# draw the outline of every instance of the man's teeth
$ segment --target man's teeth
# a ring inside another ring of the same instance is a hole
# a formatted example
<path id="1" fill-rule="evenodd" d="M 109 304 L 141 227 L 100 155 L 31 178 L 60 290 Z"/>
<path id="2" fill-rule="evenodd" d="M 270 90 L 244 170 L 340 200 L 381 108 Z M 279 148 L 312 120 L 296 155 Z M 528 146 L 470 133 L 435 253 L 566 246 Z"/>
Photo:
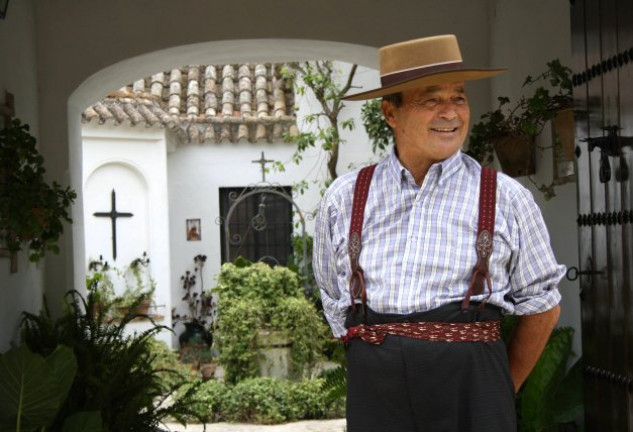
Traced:
<path id="1" fill-rule="evenodd" d="M 433 131 L 440 132 L 453 132 L 457 130 L 457 128 L 432 128 Z"/>

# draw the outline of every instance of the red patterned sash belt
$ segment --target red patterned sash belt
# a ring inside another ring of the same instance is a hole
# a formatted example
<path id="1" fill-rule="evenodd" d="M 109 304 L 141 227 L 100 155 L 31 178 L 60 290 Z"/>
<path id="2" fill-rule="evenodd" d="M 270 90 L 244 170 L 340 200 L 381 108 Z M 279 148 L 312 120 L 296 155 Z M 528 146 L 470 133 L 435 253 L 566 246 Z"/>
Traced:
<path id="1" fill-rule="evenodd" d="M 342 337 L 344 344 L 354 338 L 361 338 L 364 342 L 380 345 L 388 334 L 436 342 L 491 342 L 499 340 L 501 336 L 500 321 L 496 321 L 482 321 L 465 323 L 439 322 L 397 323 L 391 323 L 368 325 L 363 324 L 349 328 L 347 334 Z"/>

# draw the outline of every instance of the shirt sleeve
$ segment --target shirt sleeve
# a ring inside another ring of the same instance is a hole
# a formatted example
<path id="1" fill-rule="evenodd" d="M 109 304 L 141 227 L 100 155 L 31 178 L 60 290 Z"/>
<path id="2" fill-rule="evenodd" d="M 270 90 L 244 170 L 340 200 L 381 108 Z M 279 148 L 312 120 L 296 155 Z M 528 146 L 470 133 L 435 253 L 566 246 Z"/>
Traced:
<path id="1" fill-rule="evenodd" d="M 339 302 L 341 295 L 341 290 L 339 286 L 336 268 L 336 255 L 333 243 L 333 226 L 337 217 L 337 211 L 327 193 L 323 198 L 315 220 L 315 230 L 313 246 L 313 268 L 315 278 L 320 290 L 325 315 L 331 327 L 334 336 L 339 337 L 347 333 L 344 326 L 345 318 L 345 311 L 340 309 Z"/>
<path id="2" fill-rule="evenodd" d="M 561 298 L 558 288 L 558 284 L 565 272 L 565 266 L 558 264 L 551 247 L 549 235 L 539 207 L 534 201 L 531 193 L 526 189 L 522 188 L 515 196 L 512 203 L 515 217 L 514 237 L 516 242 L 516 248 L 511 261 L 510 276 L 510 299 L 515 305 L 514 315 L 529 315 L 544 312 L 554 307 L 560 302 Z"/>

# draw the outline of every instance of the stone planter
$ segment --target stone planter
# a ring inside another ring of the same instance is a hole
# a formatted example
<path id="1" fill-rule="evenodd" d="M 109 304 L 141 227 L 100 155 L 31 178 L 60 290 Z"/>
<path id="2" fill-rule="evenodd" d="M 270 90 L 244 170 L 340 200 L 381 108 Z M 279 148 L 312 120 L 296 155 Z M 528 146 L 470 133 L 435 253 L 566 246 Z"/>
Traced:
<path id="1" fill-rule="evenodd" d="M 282 379 L 288 379 L 291 375 L 291 363 L 290 359 L 291 347 L 291 343 L 280 331 L 258 330 L 257 335 L 257 343 L 260 350 L 259 367 L 260 365 L 260 375 L 274 377 Z"/>

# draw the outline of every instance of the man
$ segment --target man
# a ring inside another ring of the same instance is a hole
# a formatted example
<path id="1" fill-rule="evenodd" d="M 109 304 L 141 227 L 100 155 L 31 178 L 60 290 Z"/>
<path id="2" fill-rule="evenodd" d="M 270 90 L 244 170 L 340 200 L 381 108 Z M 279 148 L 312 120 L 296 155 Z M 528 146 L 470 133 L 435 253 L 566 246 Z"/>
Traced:
<path id="1" fill-rule="evenodd" d="M 450 432 L 516 432 L 514 396 L 536 363 L 558 318 L 560 296 L 557 285 L 565 270 L 555 262 L 542 216 L 530 193 L 513 179 L 486 169 L 460 151 L 468 132 L 470 111 L 464 82 L 493 76 L 504 70 L 464 69 L 455 36 L 449 35 L 414 40 L 383 47 L 380 51 L 381 88 L 348 97 L 351 101 L 382 97 L 382 114 L 394 133 L 395 152 L 360 177 L 358 171 L 339 177 L 324 195 L 316 222 L 313 263 L 326 316 L 334 334 L 345 341 L 348 372 L 347 431 Z M 520 316 L 507 352 L 498 332 L 501 313 Z"/>

